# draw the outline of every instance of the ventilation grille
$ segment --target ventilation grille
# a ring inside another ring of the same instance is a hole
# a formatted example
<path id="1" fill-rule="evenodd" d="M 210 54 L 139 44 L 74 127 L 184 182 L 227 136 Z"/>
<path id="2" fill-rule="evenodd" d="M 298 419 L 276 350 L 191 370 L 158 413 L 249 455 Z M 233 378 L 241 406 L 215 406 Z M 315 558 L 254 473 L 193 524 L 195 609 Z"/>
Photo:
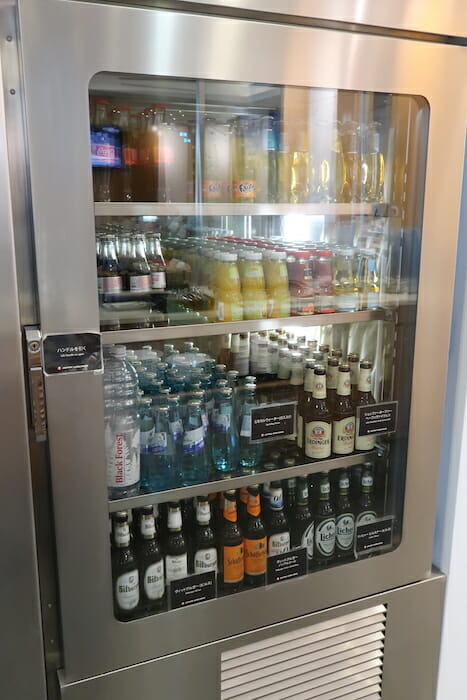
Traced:
<path id="1" fill-rule="evenodd" d="M 221 658 L 221 700 L 379 700 L 381 696 L 381 683 L 383 663 L 386 616 L 386 605 L 380 605 L 308 626 L 223 652 Z"/>

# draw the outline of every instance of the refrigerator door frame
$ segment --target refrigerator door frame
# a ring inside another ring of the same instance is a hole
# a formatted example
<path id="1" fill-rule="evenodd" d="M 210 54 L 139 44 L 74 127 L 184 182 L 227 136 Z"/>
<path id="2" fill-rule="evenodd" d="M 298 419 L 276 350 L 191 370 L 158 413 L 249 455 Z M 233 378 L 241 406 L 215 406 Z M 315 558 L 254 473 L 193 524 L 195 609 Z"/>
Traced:
<path id="1" fill-rule="evenodd" d="M 467 91 L 458 89 L 465 77 L 465 52 L 459 47 L 303 27 L 283 26 L 262 22 L 63 0 L 19 0 L 32 197 L 42 334 L 99 331 L 89 140 L 88 83 L 95 72 L 106 71 L 283 84 L 423 95 L 431 108 L 426 173 L 426 183 L 407 472 L 403 539 L 398 549 L 386 555 L 313 574 L 295 582 L 244 593 L 167 614 L 121 624 L 113 618 L 104 460 L 102 374 L 90 372 L 45 377 L 57 546 L 66 682 L 151 659 L 422 579 L 430 570 L 458 225 L 467 107 Z M 433 379 L 433 352 L 439 360 Z M 436 270 L 443 270 L 442 279 L 432 279 Z M 235 48 L 241 39 L 243 50 Z"/>

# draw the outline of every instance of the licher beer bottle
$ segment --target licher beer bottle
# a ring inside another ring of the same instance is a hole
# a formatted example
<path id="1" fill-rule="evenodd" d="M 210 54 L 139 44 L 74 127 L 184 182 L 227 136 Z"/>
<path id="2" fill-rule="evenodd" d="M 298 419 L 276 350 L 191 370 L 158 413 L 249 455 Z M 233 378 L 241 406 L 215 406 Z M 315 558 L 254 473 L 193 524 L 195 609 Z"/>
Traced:
<path id="1" fill-rule="evenodd" d="M 327 565 L 334 557 L 335 551 L 336 529 L 336 515 L 330 497 L 330 483 L 328 473 L 322 473 L 320 480 L 319 491 L 319 499 L 316 509 L 314 530 L 315 538 L 314 561 L 319 566 Z"/>
<path id="2" fill-rule="evenodd" d="M 130 538 L 130 530 L 128 520 L 128 512 L 119 510 L 112 518 L 112 572 L 114 613 L 116 618 L 121 621 L 127 621 L 133 619 L 137 611 L 140 602 L 139 573 L 133 548 Z"/>
<path id="3" fill-rule="evenodd" d="M 350 490 L 350 482 L 347 470 L 342 470 L 339 476 L 339 488 L 336 507 L 336 555 L 338 559 L 352 558 L 355 534 L 355 517 L 349 494 Z"/>
<path id="4" fill-rule="evenodd" d="M 312 513 L 309 504 L 309 497 L 307 477 L 297 477 L 296 500 L 290 519 L 291 527 L 291 544 L 293 548 L 305 547 L 307 551 L 307 558 L 309 562 L 313 559 L 314 537 L 314 522 Z"/>
<path id="5" fill-rule="evenodd" d="M 376 442 L 376 435 L 369 435 L 359 436 L 360 422 L 358 407 L 374 404 L 375 400 L 371 391 L 371 381 L 372 363 L 368 360 L 362 360 L 360 364 L 360 372 L 357 396 L 355 401 L 356 415 L 355 449 L 359 451 L 368 451 L 374 449 Z"/>
<path id="6" fill-rule="evenodd" d="M 261 516 L 261 511 L 259 491 L 257 486 L 248 487 L 247 519 L 243 535 L 245 576 L 244 583 L 249 586 L 259 586 L 265 584 L 266 574 L 267 552 L 267 541 L 265 528 Z"/>
<path id="7" fill-rule="evenodd" d="M 217 553 L 215 536 L 210 523 L 211 519 L 211 511 L 208 498 L 204 496 L 199 496 L 197 501 L 196 514 L 196 521 L 194 565 L 194 573 L 197 574 L 212 571 L 217 572 Z"/>
<path id="8" fill-rule="evenodd" d="M 332 416 L 327 400 L 326 381 L 326 372 L 323 366 L 316 366 L 314 370 L 314 384 L 311 403 L 307 404 L 308 412 L 305 416 L 305 430 L 304 445 L 306 455 L 312 459 L 325 459 L 329 457 L 331 452 Z"/>
<path id="9" fill-rule="evenodd" d="M 355 433 L 355 410 L 352 404 L 351 399 L 350 368 L 347 364 L 339 365 L 337 393 L 333 419 L 332 452 L 338 455 L 345 455 L 350 454 L 354 451 Z"/>
<path id="10" fill-rule="evenodd" d="M 374 499 L 374 490 L 373 467 L 371 463 L 368 462 L 364 464 L 361 477 L 361 485 L 360 494 L 356 508 L 356 527 L 372 523 L 376 520 L 377 514 Z"/>
<path id="11" fill-rule="evenodd" d="M 224 495 L 224 502 L 223 519 L 221 535 L 219 563 L 220 567 L 220 586 L 225 592 L 230 593 L 238 591 L 243 584 L 244 576 L 244 550 L 243 539 L 241 531 L 237 521 L 237 507 L 235 490 L 227 490 Z"/>
<path id="12" fill-rule="evenodd" d="M 141 507 L 139 515 L 139 526 L 140 538 L 138 552 L 141 606 L 146 612 L 153 612 L 162 609 L 165 603 L 165 590 L 164 563 L 159 543 L 156 536 L 156 527 L 152 505 Z"/>

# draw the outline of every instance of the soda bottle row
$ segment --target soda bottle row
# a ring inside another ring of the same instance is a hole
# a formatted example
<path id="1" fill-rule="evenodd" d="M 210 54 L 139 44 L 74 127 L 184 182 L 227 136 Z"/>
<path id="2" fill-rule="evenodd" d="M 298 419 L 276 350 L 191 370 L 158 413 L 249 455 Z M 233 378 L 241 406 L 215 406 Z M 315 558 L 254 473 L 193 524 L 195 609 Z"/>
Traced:
<path id="1" fill-rule="evenodd" d="M 376 441 L 374 435 L 360 435 L 358 408 L 375 402 L 372 392 L 372 362 L 350 352 L 347 364 L 342 364 L 342 351 L 324 345 L 313 351 L 307 342 L 287 342 L 283 334 L 264 332 L 238 339 L 247 357 L 232 352 L 224 341 L 217 358 L 227 363 L 218 362 L 189 341 L 184 342 L 182 352 L 167 342 L 160 354 L 148 345 L 137 351 L 118 346 L 107 346 L 104 367 L 105 435 L 107 466 L 107 480 L 110 498 L 120 498 L 142 492 L 153 492 L 197 484 L 239 473 L 250 474 L 329 457 L 374 450 Z M 294 422 L 293 430 L 287 438 L 267 443 L 252 438 L 252 412 L 260 406 L 291 404 L 293 408 Z M 284 455 L 278 452 L 285 443 Z"/>
<path id="2" fill-rule="evenodd" d="M 385 174 L 385 158 L 381 143 L 381 124 L 375 121 L 369 123 L 321 121 L 282 120 L 278 110 L 272 110 L 259 116 L 246 113 L 235 115 L 205 115 L 201 118 L 200 143 L 196 143 L 197 126 L 193 118 L 179 110 L 170 110 L 163 104 L 152 104 L 146 107 L 133 108 L 125 104 L 111 104 L 107 99 L 100 97 L 91 100 L 91 156 L 94 180 L 95 201 L 134 201 L 189 202 L 196 200 L 208 202 L 283 202 L 296 203 L 319 202 L 382 202 L 384 198 Z M 200 159 L 200 179 L 196 190 L 195 155 L 198 151 Z"/>
<path id="3" fill-rule="evenodd" d="M 131 524 L 128 511 L 120 511 L 112 515 L 111 542 L 114 610 L 117 619 L 125 621 L 141 615 L 167 610 L 170 605 L 170 582 L 210 571 L 216 575 L 218 596 L 265 585 L 267 581 L 267 558 L 299 548 L 306 549 L 307 572 L 354 559 L 355 538 L 358 527 L 374 522 L 377 517 L 377 510 L 372 462 L 366 462 L 349 470 L 343 469 L 319 474 L 272 482 L 190 499 L 134 509 Z"/>

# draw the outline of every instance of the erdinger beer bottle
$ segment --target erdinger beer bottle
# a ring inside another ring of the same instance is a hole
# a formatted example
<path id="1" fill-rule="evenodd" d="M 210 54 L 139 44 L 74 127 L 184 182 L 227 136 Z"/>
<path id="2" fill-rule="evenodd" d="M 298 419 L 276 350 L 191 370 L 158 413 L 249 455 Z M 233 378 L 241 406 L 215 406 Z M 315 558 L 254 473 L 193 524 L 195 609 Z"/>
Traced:
<path id="1" fill-rule="evenodd" d="M 291 524 L 291 544 L 293 548 L 305 547 L 307 550 L 307 558 L 309 562 L 313 559 L 314 537 L 314 523 L 312 513 L 309 504 L 308 484 L 307 477 L 297 477 L 296 500 L 290 520 Z"/>
<path id="2" fill-rule="evenodd" d="M 326 374 L 325 369 L 321 366 L 316 366 L 314 370 L 314 384 L 312 397 L 312 401 L 307 405 L 308 411 L 305 417 L 305 434 L 304 442 L 305 452 L 307 456 L 313 459 L 325 459 L 329 457 L 331 453 L 332 416 L 327 402 L 326 383 Z"/>
<path id="3" fill-rule="evenodd" d="M 319 500 L 316 509 L 314 531 L 315 529 L 315 540 L 314 559 L 316 564 L 320 566 L 326 565 L 333 559 L 335 552 L 336 526 L 336 515 L 330 499 L 330 485 L 328 473 L 322 473 L 320 480 L 319 493 Z"/>
<path id="4" fill-rule="evenodd" d="M 328 358 L 327 365 L 327 397 L 331 413 L 334 409 L 336 399 L 338 378 L 339 358 L 333 356 Z"/>
<path id="5" fill-rule="evenodd" d="M 140 598 L 139 583 L 139 574 L 133 549 L 130 539 L 130 532 L 128 520 L 128 512 L 120 511 L 113 516 L 112 529 L 112 574 L 114 609 L 115 617 L 121 621 L 128 621 L 134 617 L 138 607 Z"/>
<path id="6" fill-rule="evenodd" d="M 339 455 L 346 455 L 352 453 L 354 449 L 355 433 L 355 410 L 352 404 L 351 399 L 350 369 L 349 365 L 344 364 L 339 366 L 337 392 L 333 418 L 332 453 Z"/>
<path id="7" fill-rule="evenodd" d="M 141 508 L 139 515 L 139 524 L 140 540 L 138 550 L 141 604 L 145 611 L 153 612 L 162 608 L 165 602 L 164 562 L 159 544 L 156 538 L 156 528 L 153 507 L 149 505 Z"/>
<path id="8" fill-rule="evenodd" d="M 298 417 L 297 422 L 297 443 L 300 448 L 304 450 L 305 448 L 305 426 L 306 416 L 309 411 L 309 406 L 312 402 L 313 398 L 312 394 L 314 385 L 314 372 L 315 362 L 311 359 L 307 359 L 305 363 L 304 389 L 300 397 L 297 409 L 297 413 Z"/>
<path id="9" fill-rule="evenodd" d="M 266 533 L 264 525 L 261 518 L 261 511 L 259 491 L 257 486 L 248 487 L 247 519 L 244 534 L 243 542 L 244 548 L 244 562 L 245 572 L 244 583 L 249 586 L 259 586 L 265 584 L 266 572 L 267 546 Z"/>
<path id="10" fill-rule="evenodd" d="M 356 353 L 349 353 L 347 357 L 347 361 L 349 365 L 350 369 L 351 395 L 352 402 L 356 403 L 355 402 L 357 397 L 359 382 L 359 355 Z"/>
<path id="11" fill-rule="evenodd" d="M 204 496 L 199 496 L 197 501 L 196 516 L 197 523 L 195 535 L 194 573 L 198 574 L 210 571 L 217 572 L 217 554 L 215 538 L 213 531 L 210 524 L 211 516 L 211 511 L 208 498 Z"/>
<path id="12" fill-rule="evenodd" d="M 339 476 L 339 487 L 336 512 L 336 554 L 338 559 L 349 558 L 353 557 L 353 549 L 355 533 L 355 517 L 349 494 L 350 486 L 349 474 L 346 470 L 342 470 Z"/>
<path id="13" fill-rule="evenodd" d="M 223 521 L 221 535 L 219 563 L 221 569 L 220 576 L 220 586 L 226 593 L 232 593 L 239 590 L 244 580 L 244 551 L 243 540 L 240 528 L 237 522 L 237 507 L 235 490 L 227 490 L 224 495 Z"/>
<path id="14" fill-rule="evenodd" d="M 357 410 L 359 406 L 364 406 L 374 404 L 375 400 L 371 392 L 371 379 L 372 363 L 368 360 L 362 360 L 360 364 L 360 373 L 358 386 L 358 390 L 355 402 L 355 406 L 357 414 L 356 422 L 355 445 L 355 449 L 361 451 L 368 451 L 374 449 L 376 442 L 376 435 L 359 436 L 360 421 Z"/>

